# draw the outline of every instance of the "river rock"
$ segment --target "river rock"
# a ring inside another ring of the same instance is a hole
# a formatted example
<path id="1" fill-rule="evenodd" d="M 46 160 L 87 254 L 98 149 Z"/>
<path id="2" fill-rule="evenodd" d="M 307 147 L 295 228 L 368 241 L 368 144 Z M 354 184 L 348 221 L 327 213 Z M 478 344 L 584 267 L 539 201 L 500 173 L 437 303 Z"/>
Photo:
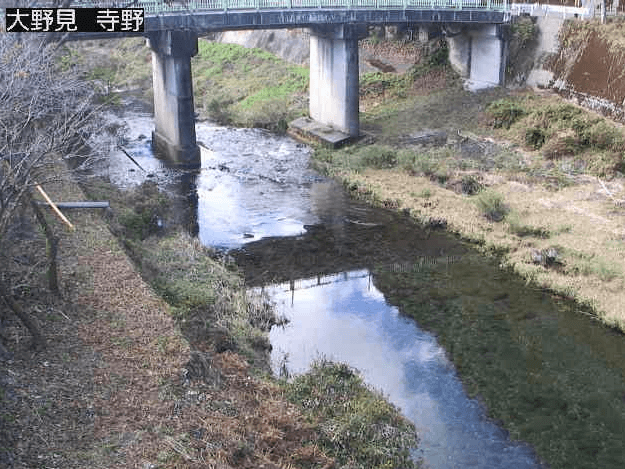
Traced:
<path id="1" fill-rule="evenodd" d="M 404 141 L 406 144 L 427 146 L 441 146 L 446 144 L 448 135 L 446 131 L 442 130 L 423 129 L 419 131 L 414 132 L 406 137 L 405 137 Z"/>
<path id="2" fill-rule="evenodd" d="M 546 249 L 540 250 L 532 249 L 530 253 L 531 258 L 533 263 L 542 265 L 546 267 L 552 266 L 556 264 L 561 264 L 559 258 L 559 254 L 555 248 L 551 247 Z"/>
<path id="3" fill-rule="evenodd" d="M 214 387 L 219 387 L 223 379 L 223 376 L 218 368 L 213 367 L 212 362 L 212 357 L 210 354 L 198 351 L 192 351 L 189 360 L 185 366 L 186 373 L 184 378 L 191 380 L 200 380 Z"/>

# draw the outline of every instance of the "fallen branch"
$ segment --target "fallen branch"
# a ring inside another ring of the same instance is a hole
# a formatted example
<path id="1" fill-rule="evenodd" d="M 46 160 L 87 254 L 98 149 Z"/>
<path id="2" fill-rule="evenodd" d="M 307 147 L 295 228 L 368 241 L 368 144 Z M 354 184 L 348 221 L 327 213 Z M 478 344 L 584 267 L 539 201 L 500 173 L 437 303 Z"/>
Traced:
<path id="1" fill-rule="evenodd" d="M 146 172 L 144 168 L 131 156 L 129 152 L 125 150 L 122 146 L 117 147 L 129 158 L 132 162 L 144 172 Z"/>
<path id="2" fill-rule="evenodd" d="M 601 179 L 597 178 L 605 191 L 615 204 L 620 205 L 624 204 L 625 202 L 624 200 L 620 200 L 616 199 L 608 189 L 604 183 Z"/>

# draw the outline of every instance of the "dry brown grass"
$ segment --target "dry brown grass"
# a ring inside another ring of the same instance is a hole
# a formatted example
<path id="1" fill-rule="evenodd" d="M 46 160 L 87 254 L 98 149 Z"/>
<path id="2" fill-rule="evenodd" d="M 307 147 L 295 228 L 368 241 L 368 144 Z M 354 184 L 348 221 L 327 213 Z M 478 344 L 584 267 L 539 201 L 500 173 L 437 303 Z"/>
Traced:
<path id="1" fill-rule="evenodd" d="M 603 321 L 625 330 L 625 312 L 622 307 L 625 303 L 625 207 L 613 201 L 625 200 L 625 185 L 622 179 L 604 183 L 609 191 L 608 195 L 598 178 L 587 176 L 579 179 L 577 184 L 554 192 L 539 185 L 514 181 L 500 175 L 489 173 L 483 174 L 485 184 L 502 195 L 505 202 L 517 216 L 516 223 L 541 228 L 551 235 L 547 238 L 513 236 L 507 222 L 491 222 L 484 217 L 472 199 L 444 188 L 425 177 L 415 177 L 399 169 L 385 170 L 368 169 L 358 174 L 346 172 L 340 176 L 349 181 L 359 181 L 361 185 L 371 187 L 379 200 L 401 200 L 402 209 L 410 208 L 412 215 L 422 219 L 441 217 L 447 219 L 448 229 L 468 239 L 483 242 L 484 251 L 508 251 L 503 260 L 529 281 L 548 287 L 593 305 Z M 565 268 L 557 270 L 533 263 L 531 253 L 533 249 L 544 249 L 556 245 Z M 427 198 L 417 196 L 427 190 L 431 195 Z"/>

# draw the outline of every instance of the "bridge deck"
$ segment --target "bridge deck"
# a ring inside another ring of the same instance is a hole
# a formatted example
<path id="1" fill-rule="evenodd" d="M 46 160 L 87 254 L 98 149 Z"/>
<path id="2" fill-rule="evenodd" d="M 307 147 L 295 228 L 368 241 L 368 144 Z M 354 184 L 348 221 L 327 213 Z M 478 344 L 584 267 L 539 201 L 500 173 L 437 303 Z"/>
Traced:
<path id="1" fill-rule="evenodd" d="M 507 11 L 511 8 L 508 0 L 166 0 L 75 0 L 71 2 L 72 6 L 95 7 L 122 7 L 131 6 L 145 9 L 146 16 L 167 13 L 191 13 L 204 11 L 253 10 L 268 10 L 272 9 L 287 10 L 297 10 L 314 8 L 325 9 L 374 9 L 378 10 L 417 9 L 430 9 L 434 10 L 455 9 L 473 9 L 501 11 Z"/>
<path id="2" fill-rule="evenodd" d="M 507 0 L 193 0 L 173 0 L 166 2 L 162 0 L 77 0 L 72 2 L 72 6 L 93 7 L 137 7 L 145 9 L 145 32 L 169 29 L 194 31 L 198 33 L 242 29 L 267 29 L 301 27 L 308 27 L 321 24 L 343 24 L 348 23 L 371 24 L 421 23 L 425 22 L 502 23 L 509 21 L 509 4 Z"/>
<path id="3" fill-rule="evenodd" d="M 109 8 L 132 7 L 145 9 L 145 33 L 161 30 L 180 30 L 193 31 L 199 34 L 219 31 L 243 29 L 267 29 L 305 27 L 324 24 L 345 24 L 349 23 L 366 24 L 431 23 L 504 23 L 510 21 L 510 5 L 508 0 L 167 0 L 73 0 L 70 5 L 74 7 L 90 7 Z M 67 39 L 76 40 L 99 37 L 131 36 L 138 34 L 126 33 L 117 34 L 109 33 L 72 33 Z M 41 8 L 47 2 L 41 1 Z"/>

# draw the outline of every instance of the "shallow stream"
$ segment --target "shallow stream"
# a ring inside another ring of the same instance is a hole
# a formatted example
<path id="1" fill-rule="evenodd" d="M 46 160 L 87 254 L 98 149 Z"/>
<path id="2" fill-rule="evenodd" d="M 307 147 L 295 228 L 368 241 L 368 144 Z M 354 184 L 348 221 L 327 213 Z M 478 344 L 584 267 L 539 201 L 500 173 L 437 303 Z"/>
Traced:
<path id="1" fill-rule="evenodd" d="M 613 399 L 623 388 L 625 341 L 545 293 L 524 287 L 521 281 L 500 273 L 494 264 L 480 259 L 470 247 L 440 232 L 420 229 L 404 216 L 372 208 L 349 199 L 341 187 L 309 170 L 310 149 L 287 137 L 279 137 L 258 129 L 230 129 L 199 122 L 195 129 L 202 148 L 202 169 L 192 176 L 166 167 L 151 151 L 149 139 L 153 124 L 150 113 L 130 109 L 122 116 L 126 124 L 121 142 L 141 168 L 120 151 L 113 151 L 109 171 L 111 181 L 126 188 L 152 178 L 164 190 L 181 195 L 184 220 L 206 245 L 228 249 L 244 270 L 249 288 L 266 291 L 290 323 L 271 329 L 272 365 L 275 373 L 305 373 L 312 360 L 322 357 L 344 362 L 360 370 L 365 381 L 382 392 L 416 425 L 420 438 L 418 454 L 430 468 L 532 468 L 541 466 L 531 446 L 510 439 L 509 434 L 488 418 L 481 400 L 469 398 L 466 391 L 480 380 L 480 373 L 502 373 L 496 366 L 508 366 L 530 384 L 581 379 L 580 393 L 586 392 L 594 381 L 582 367 L 595 366 L 603 381 L 612 383 L 605 396 Z M 558 371 L 560 355 L 549 356 L 553 347 L 566 348 L 567 372 Z M 501 400 L 520 387 L 502 376 Z M 468 380 L 463 387 L 450 356 L 463 358 L 462 372 Z"/>

